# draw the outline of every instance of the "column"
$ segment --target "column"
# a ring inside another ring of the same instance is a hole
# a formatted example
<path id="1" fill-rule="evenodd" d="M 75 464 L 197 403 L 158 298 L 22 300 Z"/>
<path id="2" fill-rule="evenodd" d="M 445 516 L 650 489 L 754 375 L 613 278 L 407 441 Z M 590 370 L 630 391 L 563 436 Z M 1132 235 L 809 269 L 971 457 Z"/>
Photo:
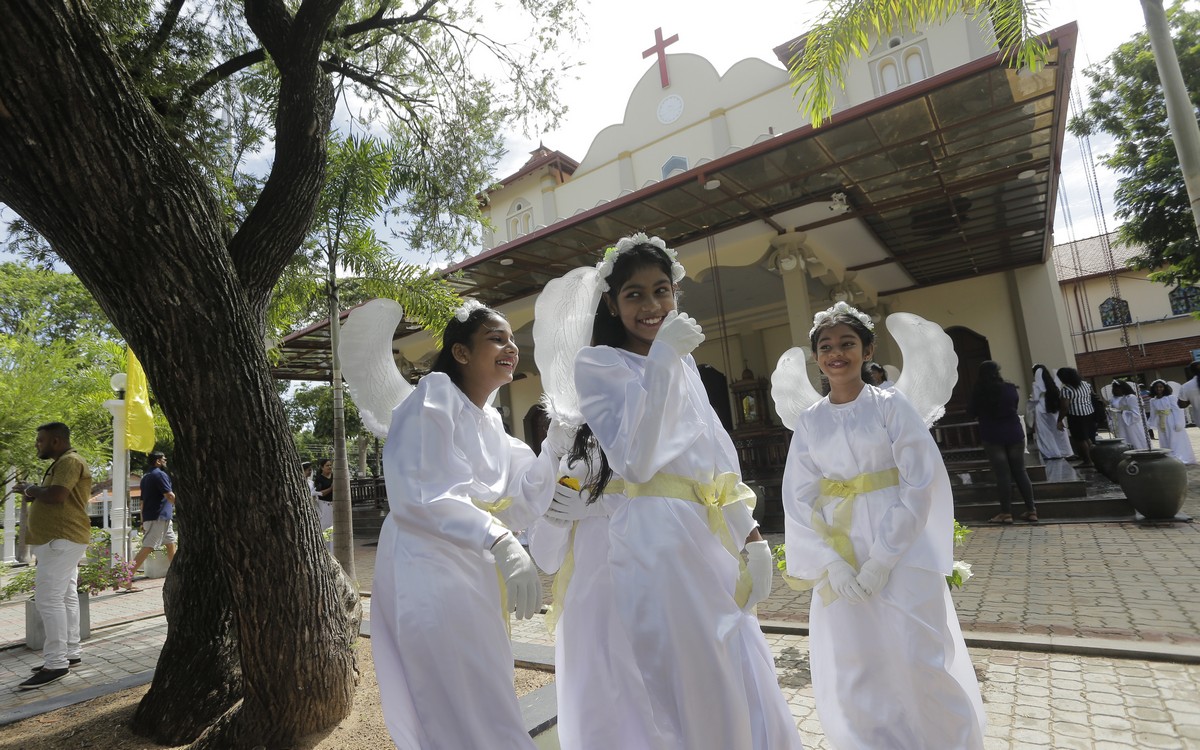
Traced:
<path id="1" fill-rule="evenodd" d="M 112 562 L 116 565 L 118 555 L 124 559 L 129 559 L 128 542 L 129 517 L 127 504 L 128 456 L 126 445 L 126 416 L 125 401 L 121 399 L 109 399 L 102 404 L 113 416 L 112 502 L 111 507 L 111 546 Z M 114 389 L 123 394 L 125 383 L 125 373 L 118 373 L 111 378 Z"/>
<path id="2" fill-rule="evenodd" d="M 11 468 L 6 470 L 10 473 L 3 484 L 4 514 L 3 551 L 0 563 L 11 564 L 16 562 L 15 550 L 16 542 L 17 512 L 16 507 L 19 501 L 18 497 L 13 492 L 15 480 L 15 469 Z"/>

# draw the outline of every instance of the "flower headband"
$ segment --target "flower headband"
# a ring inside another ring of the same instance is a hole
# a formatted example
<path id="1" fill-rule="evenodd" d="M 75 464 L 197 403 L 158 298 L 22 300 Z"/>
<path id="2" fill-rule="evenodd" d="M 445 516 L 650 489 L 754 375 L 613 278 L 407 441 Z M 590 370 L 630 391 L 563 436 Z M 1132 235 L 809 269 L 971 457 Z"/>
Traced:
<path id="1" fill-rule="evenodd" d="M 869 330 L 873 331 L 875 325 L 869 316 L 843 301 L 838 301 L 831 307 L 814 315 L 813 326 L 808 333 L 810 338 L 820 328 L 828 324 L 833 317 L 840 314 L 847 314 L 857 319 Z"/>
<path id="2" fill-rule="evenodd" d="M 615 246 L 607 248 L 602 259 L 596 266 L 599 275 L 601 291 L 609 291 L 607 279 L 611 274 L 615 263 L 620 254 L 640 245 L 647 244 L 656 247 L 664 252 L 671 262 L 672 269 L 671 274 L 673 283 L 678 283 L 686 274 L 684 267 L 677 261 L 677 251 L 667 247 L 665 241 L 658 237 L 650 237 L 641 231 L 630 236 L 620 239 Z"/>
<path id="3" fill-rule="evenodd" d="M 485 308 L 487 306 L 476 299 L 472 298 L 466 298 L 462 304 L 455 310 L 454 317 L 460 322 L 465 323 L 473 311 L 477 309 Z"/>

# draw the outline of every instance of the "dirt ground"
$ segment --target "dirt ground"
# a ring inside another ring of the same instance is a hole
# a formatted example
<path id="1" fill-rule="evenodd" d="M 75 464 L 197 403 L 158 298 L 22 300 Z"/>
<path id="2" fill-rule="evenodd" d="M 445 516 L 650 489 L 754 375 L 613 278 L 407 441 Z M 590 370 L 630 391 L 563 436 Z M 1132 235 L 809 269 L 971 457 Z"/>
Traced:
<path id="1" fill-rule="evenodd" d="M 160 750 L 164 747 L 134 735 L 127 728 L 139 701 L 149 687 L 144 686 L 115 693 L 35 717 L 0 729 L 0 750 Z M 359 641 L 361 679 L 358 685 L 351 714 L 336 727 L 303 738 L 293 746 L 293 750 L 379 750 L 392 746 L 381 713 L 378 687 L 372 666 L 370 640 L 365 638 Z M 515 677 L 517 695 L 522 695 L 554 681 L 551 673 L 518 668 Z"/>

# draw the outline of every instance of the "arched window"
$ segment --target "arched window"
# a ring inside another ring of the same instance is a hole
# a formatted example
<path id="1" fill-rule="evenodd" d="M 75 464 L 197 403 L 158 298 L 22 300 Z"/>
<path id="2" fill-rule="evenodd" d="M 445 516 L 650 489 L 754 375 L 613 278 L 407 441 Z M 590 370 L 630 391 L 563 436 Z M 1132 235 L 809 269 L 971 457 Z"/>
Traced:
<path id="1" fill-rule="evenodd" d="M 682 172 L 688 170 L 688 162 L 685 157 L 677 156 L 672 156 L 663 164 L 661 172 L 662 178 L 665 179 L 677 170 Z"/>
<path id="2" fill-rule="evenodd" d="M 907 53 L 904 59 L 906 74 L 907 72 L 907 83 L 911 84 L 926 78 L 926 72 L 924 60 L 920 49 L 913 49 Z"/>
<path id="3" fill-rule="evenodd" d="M 1122 299 L 1110 297 L 1100 304 L 1101 324 L 1106 327 L 1121 325 L 1123 323 L 1127 324 L 1132 322 L 1128 302 Z"/>
<path id="4" fill-rule="evenodd" d="M 522 199 L 518 199 L 511 207 L 507 217 L 508 235 L 508 240 L 511 241 L 530 232 L 533 225 L 531 205 Z"/>
<path id="5" fill-rule="evenodd" d="M 897 90 L 900 85 L 899 72 L 895 64 L 890 59 L 880 65 L 879 72 L 881 87 L 883 93 L 887 93 Z"/>
<path id="6" fill-rule="evenodd" d="M 1169 300 L 1171 309 L 1173 314 L 1180 315 L 1196 312 L 1200 312 L 1200 288 L 1192 286 L 1187 287 L 1178 287 L 1169 293 Z"/>

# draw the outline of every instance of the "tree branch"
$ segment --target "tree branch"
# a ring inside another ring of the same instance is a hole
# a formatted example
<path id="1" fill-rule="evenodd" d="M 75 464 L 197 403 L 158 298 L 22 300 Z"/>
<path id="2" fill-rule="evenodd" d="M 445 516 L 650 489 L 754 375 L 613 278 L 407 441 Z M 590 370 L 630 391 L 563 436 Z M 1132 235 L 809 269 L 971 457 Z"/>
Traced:
<path id="1" fill-rule="evenodd" d="M 242 54 L 230 59 L 211 69 L 207 73 L 185 88 L 173 110 L 175 114 L 183 114 L 190 110 L 196 101 L 219 82 L 243 70 L 266 60 L 268 50 L 260 48 Z M 375 14 L 368 18 L 330 31 L 326 36 L 327 40 L 347 39 L 371 31 L 390 29 L 428 19 L 428 13 L 435 4 L 437 0 L 429 0 L 414 13 L 385 19 L 384 14 L 391 3 L 382 2 Z"/>
<path id="2" fill-rule="evenodd" d="M 186 0 L 171 0 L 164 12 L 164 16 L 158 28 L 149 43 L 134 62 L 130 69 L 133 76 L 139 78 L 165 44 L 173 29 L 184 4 Z"/>

